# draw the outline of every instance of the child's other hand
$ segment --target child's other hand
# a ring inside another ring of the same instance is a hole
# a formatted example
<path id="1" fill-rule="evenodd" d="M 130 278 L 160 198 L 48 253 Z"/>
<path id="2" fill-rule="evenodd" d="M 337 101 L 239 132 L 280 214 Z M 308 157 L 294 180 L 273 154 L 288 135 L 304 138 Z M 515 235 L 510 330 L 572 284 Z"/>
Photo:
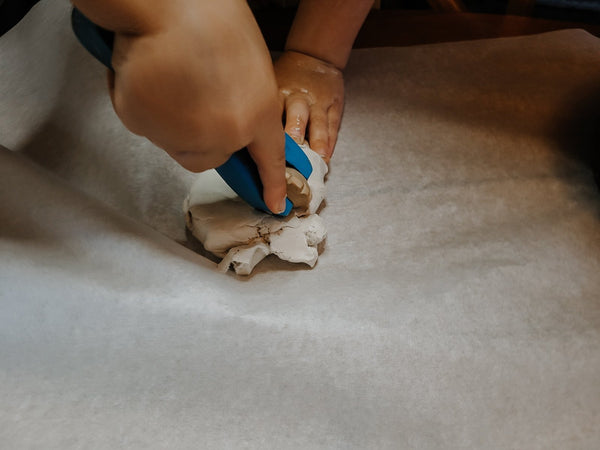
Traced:
<path id="1" fill-rule="evenodd" d="M 299 143 L 303 142 L 307 135 L 310 147 L 328 162 L 332 155 L 336 141 L 343 111 L 344 97 L 344 82 L 342 72 L 331 64 L 299 52 L 289 50 L 284 52 L 275 64 L 275 72 L 280 94 L 283 99 L 286 119 L 285 131 Z"/>

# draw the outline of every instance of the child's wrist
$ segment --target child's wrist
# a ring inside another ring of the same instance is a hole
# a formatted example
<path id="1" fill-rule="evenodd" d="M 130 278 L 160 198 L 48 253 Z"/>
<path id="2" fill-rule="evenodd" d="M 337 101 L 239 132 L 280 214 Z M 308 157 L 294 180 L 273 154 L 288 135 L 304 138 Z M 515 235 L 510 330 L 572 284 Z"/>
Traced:
<path id="1" fill-rule="evenodd" d="M 305 51 L 286 47 L 285 50 L 286 53 L 292 53 L 308 58 L 312 59 L 316 63 L 327 66 L 333 70 L 340 72 L 343 72 L 343 67 L 339 67 L 333 62 L 323 57 L 315 55 Z"/>

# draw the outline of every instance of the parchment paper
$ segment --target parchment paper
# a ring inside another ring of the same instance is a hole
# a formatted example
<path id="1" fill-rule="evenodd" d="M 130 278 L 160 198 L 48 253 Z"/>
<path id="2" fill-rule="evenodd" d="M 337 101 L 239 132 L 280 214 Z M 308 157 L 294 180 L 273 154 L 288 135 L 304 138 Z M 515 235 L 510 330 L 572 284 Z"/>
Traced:
<path id="1" fill-rule="evenodd" d="M 597 448 L 600 442 L 600 210 L 591 172 L 577 157 L 599 147 L 592 134 L 599 122 L 600 41 L 582 31 L 567 31 L 527 37 L 404 48 L 355 50 L 347 71 L 347 106 L 328 182 L 328 203 L 322 214 L 329 231 L 327 246 L 314 270 L 305 270 L 268 259 L 249 280 L 216 273 L 215 264 L 174 241 L 186 241 L 180 206 L 193 177 L 144 140 L 130 135 L 116 120 L 105 91 L 103 69 L 77 45 L 69 30 L 66 3 L 45 1 L 0 41 L 0 143 L 11 150 L 0 150 L 0 445 L 11 449 L 216 448 L 294 449 L 439 448 Z"/>

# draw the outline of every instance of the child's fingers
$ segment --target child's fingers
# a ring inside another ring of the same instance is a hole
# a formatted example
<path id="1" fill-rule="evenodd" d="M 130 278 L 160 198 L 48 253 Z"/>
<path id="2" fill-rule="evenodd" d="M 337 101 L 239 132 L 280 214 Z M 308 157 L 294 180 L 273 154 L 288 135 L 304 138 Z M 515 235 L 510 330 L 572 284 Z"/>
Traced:
<path id="1" fill-rule="evenodd" d="M 328 113 L 328 133 L 329 143 L 328 154 L 324 159 L 328 162 L 332 155 L 336 144 L 340 125 L 342 116 L 342 112 L 343 106 L 340 104 L 334 104 L 329 108 Z"/>
<path id="2" fill-rule="evenodd" d="M 306 128 L 309 118 L 309 107 L 306 99 L 301 96 L 294 95 L 287 98 L 285 107 L 286 111 L 286 120 L 285 131 L 299 144 L 303 144 L 306 132 Z"/>
<path id="3" fill-rule="evenodd" d="M 324 158 L 328 158 L 330 154 L 329 147 L 329 129 L 327 112 L 320 108 L 313 108 L 309 118 L 308 135 L 308 139 L 311 149 L 320 155 Z"/>

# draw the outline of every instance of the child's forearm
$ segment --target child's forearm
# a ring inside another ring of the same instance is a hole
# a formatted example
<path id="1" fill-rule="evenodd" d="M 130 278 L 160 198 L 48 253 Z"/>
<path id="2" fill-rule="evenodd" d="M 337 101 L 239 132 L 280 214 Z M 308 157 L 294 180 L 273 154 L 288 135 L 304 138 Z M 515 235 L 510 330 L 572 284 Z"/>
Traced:
<path id="1" fill-rule="evenodd" d="M 373 0 L 301 0 L 294 22 L 287 39 L 286 50 L 298 51 L 318 58 L 328 62 L 340 69 L 345 68 L 351 49 L 352 45 L 365 18 L 373 4 Z"/>

